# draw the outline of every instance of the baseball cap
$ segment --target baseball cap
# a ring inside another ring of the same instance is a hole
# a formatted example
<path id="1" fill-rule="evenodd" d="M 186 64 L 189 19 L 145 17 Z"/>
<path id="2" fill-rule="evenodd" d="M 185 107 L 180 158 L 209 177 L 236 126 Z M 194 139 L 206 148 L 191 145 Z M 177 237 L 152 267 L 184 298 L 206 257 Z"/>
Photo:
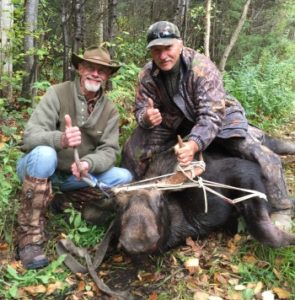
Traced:
<path id="1" fill-rule="evenodd" d="M 180 34 L 178 27 L 174 24 L 170 22 L 166 21 L 158 21 L 150 26 L 147 31 L 147 40 L 148 44 L 147 47 L 148 49 L 153 46 L 158 45 L 172 45 L 175 41 L 177 39 L 181 39 Z"/>

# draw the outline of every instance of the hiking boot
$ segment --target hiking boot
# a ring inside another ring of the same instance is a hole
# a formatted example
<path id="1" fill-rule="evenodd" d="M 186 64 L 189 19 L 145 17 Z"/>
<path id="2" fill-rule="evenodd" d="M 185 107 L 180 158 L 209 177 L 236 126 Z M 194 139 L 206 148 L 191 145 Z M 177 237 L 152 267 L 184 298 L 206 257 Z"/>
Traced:
<path id="1" fill-rule="evenodd" d="M 290 233 L 292 233 L 293 222 L 292 221 L 292 209 L 286 209 L 288 210 L 284 210 L 273 212 L 271 215 L 271 219 L 274 224 L 280 229 L 283 231 Z"/>
<path id="2" fill-rule="evenodd" d="M 48 265 L 48 260 L 44 254 L 40 245 L 42 245 L 46 239 L 44 231 L 45 221 L 45 215 L 48 203 L 49 203 L 52 197 L 51 184 L 47 179 L 35 178 L 28 176 L 26 176 L 23 183 L 20 198 L 20 207 L 18 212 L 17 221 L 18 224 L 17 229 L 17 235 L 16 235 L 19 252 L 19 256 L 25 268 L 33 269 L 42 267 Z"/>
<path id="3" fill-rule="evenodd" d="M 49 260 L 48 259 L 45 255 L 41 246 L 39 245 L 29 244 L 31 245 L 26 245 L 24 248 L 20 249 L 18 254 L 24 268 L 29 269 L 37 269 L 42 268 L 48 265 L 49 264 Z"/>

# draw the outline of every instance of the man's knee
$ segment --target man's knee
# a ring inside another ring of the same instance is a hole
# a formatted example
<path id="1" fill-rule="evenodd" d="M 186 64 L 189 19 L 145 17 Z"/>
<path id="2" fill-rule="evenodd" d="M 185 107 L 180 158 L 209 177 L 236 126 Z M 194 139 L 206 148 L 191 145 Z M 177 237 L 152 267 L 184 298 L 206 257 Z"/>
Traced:
<path id="1" fill-rule="evenodd" d="M 29 155 L 30 155 L 30 157 L 27 163 L 27 169 L 28 175 L 33 176 L 31 177 L 45 178 L 49 177 L 54 173 L 57 166 L 57 155 L 56 151 L 52 147 L 46 146 L 37 146 L 37 147 L 33 149 Z"/>
<path id="2" fill-rule="evenodd" d="M 133 176 L 129 170 L 124 168 L 116 168 L 117 177 L 118 179 L 118 183 L 116 184 L 125 184 L 131 182 L 133 180 Z"/>

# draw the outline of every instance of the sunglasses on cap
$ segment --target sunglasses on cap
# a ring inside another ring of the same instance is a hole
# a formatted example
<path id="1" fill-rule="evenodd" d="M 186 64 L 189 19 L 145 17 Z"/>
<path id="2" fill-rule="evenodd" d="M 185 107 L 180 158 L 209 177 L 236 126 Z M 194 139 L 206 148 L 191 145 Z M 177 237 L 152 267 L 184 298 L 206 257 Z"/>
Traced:
<path id="1" fill-rule="evenodd" d="M 156 39 L 160 39 L 171 38 L 180 39 L 180 38 L 177 34 L 166 31 L 162 31 L 164 32 L 151 32 L 147 37 L 147 41 L 148 43 Z"/>

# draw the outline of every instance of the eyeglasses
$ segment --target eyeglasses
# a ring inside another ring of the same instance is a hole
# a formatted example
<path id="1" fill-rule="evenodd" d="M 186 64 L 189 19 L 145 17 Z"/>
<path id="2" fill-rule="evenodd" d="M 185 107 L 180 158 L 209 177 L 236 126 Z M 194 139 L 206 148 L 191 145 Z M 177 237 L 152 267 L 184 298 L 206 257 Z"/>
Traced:
<path id="1" fill-rule="evenodd" d="M 148 43 L 156 39 L 161 38 L 173 38 L 180 39 L 180 38 L 177 34 L 169 32 L 170 31 L 164 31 L 160 32 L 153 32 L 149 33 L 147 37 L 147 41 Z"/>
<path id="2" fill-rule="evenodd" d="M 92 71 L 90 72 L 96 71 L 100 74 L 109 76 L 112 72 L 112 70 L 111 69 L 107 67 L 102 65 L 98 65 L 93 63 L 87 62 L 83 62 L 82 64 L 87 70 Z"/>

